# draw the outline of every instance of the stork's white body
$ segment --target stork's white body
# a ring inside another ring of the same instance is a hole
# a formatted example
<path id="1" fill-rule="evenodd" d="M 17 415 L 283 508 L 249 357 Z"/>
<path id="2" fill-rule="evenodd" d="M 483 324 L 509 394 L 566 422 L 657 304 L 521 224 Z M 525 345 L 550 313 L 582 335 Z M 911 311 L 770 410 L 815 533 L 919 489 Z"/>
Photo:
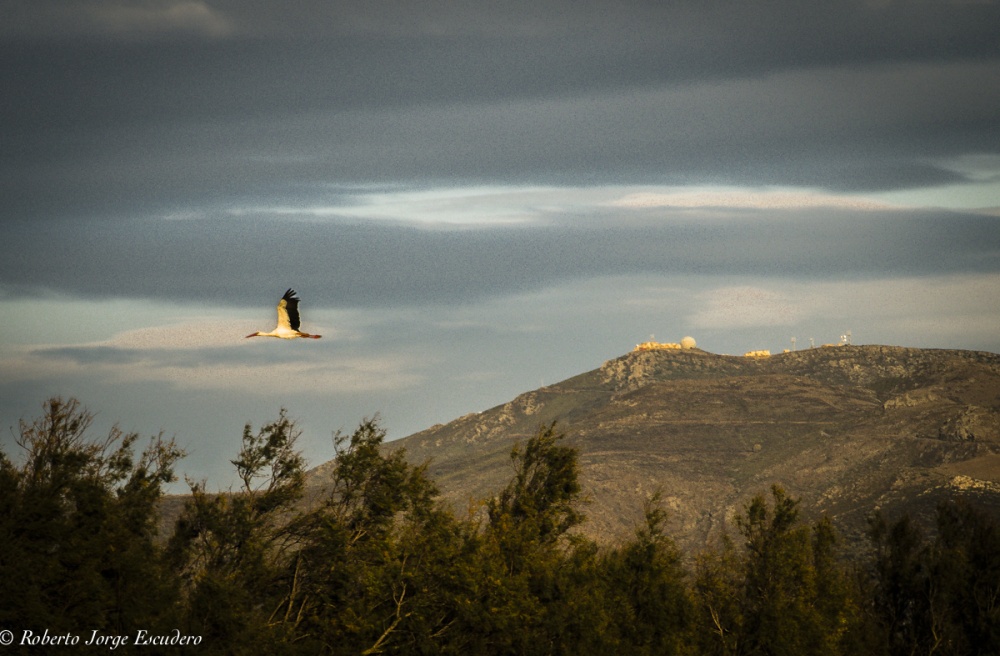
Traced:
<path id="1" fill-rule="evenodd" d="M 246 336 L 247 338 L 259 336 L 266 336 L 284 339 L 306 338 L 317 339 L 322 336 L 299 331 L 300 319 L 298 308 L 299 298 L 294 290 L 289 288 L 280 300 L 277 306 L 277 325 L 271 332 L 256 332 Z"/>

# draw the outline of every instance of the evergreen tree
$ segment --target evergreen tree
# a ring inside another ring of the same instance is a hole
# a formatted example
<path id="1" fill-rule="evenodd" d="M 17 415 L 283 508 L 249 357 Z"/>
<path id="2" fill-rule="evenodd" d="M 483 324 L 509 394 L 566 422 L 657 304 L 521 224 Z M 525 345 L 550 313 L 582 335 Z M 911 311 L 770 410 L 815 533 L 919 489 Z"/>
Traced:
<path id="1" fill-rule="evenodd" d="M 539 427 L 538 432 L 524 443 L 515 444 L 510 454 L 514 476 L 499 494 L 486 503 L 486 523 L 476 544 L 479 567 L 487 574 L 479 584 L 471 607 L 483 609 L 471 617 L 478 621 L 463 623 L 463 630 L 477 639 L 476 652 L 492 654 L 518 653 L 522 654 L 553 653 L 556 633 L 563 628 L 559 618 L 566 616 L 566 605 L 580 600 L 568 585 L 575 575 L 566 566 L 567 532 L 584 518 L 575 508 L 580 501 L 577 452 L 559 443 L 563 436 L 557 433 L 554 424 Z M 574 564 L 581 565 L 585 560 L 577 560 Z"/>
<path id="2" fill-rule="evenodd" d="M 869 618 L 879 639 L 876 643 L 885 654 L 911 654 L 983 655 L 1000 653 L 1000 526 L 994 518 L 961 499 L 945 501 L 937 507 L 937 536 L 931 541 L 906 514 L 890 524 L 880 512 L 872 516 L 870 536 L 876 549 L 869 586 L 873 591 Z"/>
<path id="3" fill-rule="evenodd" d="M 822 520 L 811 529 L 798 523 L 798 501 L 788 497 L 780 486 L 772 486 L 772 504 L 761 495 L 755 497 L 734 520 L 743 541 L 741 552 L 730 543 L 725 544 L 720 555 L 709 554 L 700 561 L 696 587 L 697 603 L 703 631 L 700 635 L 705 652 L 716 654 L 837 654 L 854 617 L 854 604 L 845 572 L 835 564 L 832 551 L 835 537 L 829 524 Z"/>
<path id="4" fill-rule="evenodd" d="M 927 570 L 928 548 L 922 531 L 905 515 L 890 525 L 881 513 L 875 512 L 870 521 L 870 537 L 875 548 L 873 570 L 874 586 L 873 607 L 874 619 L 881 633 L 881 649 L 888 654 L 920 654 L 930 642 L 927 620 L 927 595 L 930 589 Z"/>
<path id="5" fill-rule="evenodd" d="M 402 450 L 389 451 L 382 448 L 385 432 L 375 419 L 366 419 L 351 436 L 335 435 L 335 456 L 329 489 L 318 507 L 300 516 L 292 526 L 299 549 L 286 577 L 287 593 L 283 609 L 285 640 L 304 653 L 356 654 L 412 651 L 438 653 L 455 617 L 449 590 L 456 577 L 447 572 L 463 547 L 458 526 L 451 514 L 440 509 L 434 500 L 437 490 L 425 474 L 425 467 L 409 465 Z"/>
<path id="6" fill-rule="evenodd" d="M 603 558 L 608 588 L 607 602 L 620 638 L 620 646 L 633 654 L 665 655 L 682 653 L 684 645 L 689 641 L 692 618 L 692 604 L 680 552 L 665 532 L 666 513 L 660 504 L 660 495 L 658 491 L 646 504 L 644 510 L 644 524 L 637 529 L 635 537 L 621 547 L 611 551 Z"/>
<path id="7" fill-rule="evenodd" d="M 511 452 L 511 460 L 514 467 L 514 477 L 499 494 L 488 502 L 488 535 L 495 540 L 507 561 L 511 573 L 519 572 L 529 564 L 528 557 L 534 555 L 540 548 L 553 546 L 570 528 L 582 522 L 583 516 L 576 509 L 581 493 L 578 477 L 578 458 L 576 450 L 557 444 L 564 436 L 556 433 L 554 424 L 542 426 L 537 433 L 524 444 L 516 443 Z"/>
<path id="8" fill-rule="evenodd" d="M 175 589 L 156 544 L 157 508 L 163 484 L 173 480 L 173 465 L 183 454 L 172 441 L 156 436 L 136 460 L 133 447 L 139 436 L 113 427 L 106 438 L 93 441 L 86 436 L 94 417 L 74 399 L 51 398 L 45 403 L 43 416 L 31 422 L 21 421 L 18 442 L 23 452 L 23 464 L 17 466 L 4 454 L 0 454 L 0 626 L 55 633 L 94 630 L 121 635 L 140 628 L 151 630 L 170 626 Z"/>
<path id="9" fill-rule="evenodd" d="M 933 638 L 941 638 L 942 654 L 1000 654 L 1000 525 L 994 518 L 961 498 L 941 503 L 937 510 L 938 539 L 933 552 L 932 575 L 937 579 L 936 590 L 940 602 L 934 610 L 938 616 L 931 619 L 937 626 L 942 625 L 942 631 Z"/>
<path id="10" fill-rule="evenodd" d="M 695 564 L 695 578 L 693 591 L 695 624 L 694 639 L 698 653 L 715 656 L 727 656 L 746 653 L 743 642 L 744 630 L 744 569 L 743 560 L 729 535 L 723 535 L 719 548 L 706 550 L 698 555 Z"/>
<path id="11" fill-rule="evenodd" d="M 282 574 L 293 557 L 295 545 L 289 526 L 294 505 L 301 498 L 304 480 L 304 461 L 294 445 L 300 433 L 282 408 L 278 420 L 264 426 L 255 434 L 248 423 L 245 427 L 238 459 L 232 461 L 242 484 L 240 489 L 224 494 L 209 494 L 204 483 L 189 482 L 191 494 L 170 541 L 170 560 L 185 589 L 186 632 L 203 636 L 202 649 L 230 653 L 258 653 L 275 640 L 271 625 L 282 599 Z"/>

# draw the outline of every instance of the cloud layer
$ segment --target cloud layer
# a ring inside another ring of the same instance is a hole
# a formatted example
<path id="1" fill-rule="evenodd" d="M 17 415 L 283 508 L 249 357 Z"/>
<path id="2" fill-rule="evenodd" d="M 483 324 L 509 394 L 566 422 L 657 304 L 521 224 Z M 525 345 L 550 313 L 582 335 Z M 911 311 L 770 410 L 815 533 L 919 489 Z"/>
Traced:
<path id="1" fill-rule="evenodd" d="M 278 9 L 270 2 L 153 1 L 141 5 L 108 1 L 14 3 L 0 32 L 4 118 L 0 128 L 0 189 L 6 201 L 0 217 L 134 216 L 278 200 L 296 203 L 329 200 L 338 185 L 399 184 L 458 187 L 481 183 L 585 185 L 619 183 L 811 186 L 840 192 L 901 189 L 980 180 L 976 172 L 946 166 L 946 160 L 969 155 L 996 155 L 1000 132 L 994 114 L 1000 103 L 1000 44 L 994 36 L 1000 13 L 997 3 L 849 3 L 828 7 L 786 1 L 736 7 L 727 3 L 627 3 L 604 7 L 556 1 L 485 6 L 480 3 L 300 2 Z"/>
<path id="2" fill-rule="evenodd" d="M 1000 270 L 1000 236 L 994 217 L 938 211 L 847 211 L 836 207 L 793 210 L 717 207 L 687 209 L 594 207 L 586 214 L 540 213 L 534 222 L 524 225 L 434 229 L 392 222 L 359 222 L 352 220 L 291 221 L 273 216 L 147 222 L 124 229 L 116 222 L 19 223 L 7 226 L 10 253 L 0 264 L 0 277 L 10 289 L 29 294 L 46 289 L 94 297 L 160 298 L 174 302 L 255 306 L 268 289 L 275 297 L 294 284 L 312 307 L 375 307 L 465 303 L 491 296 L 528 291 L 568 279 L 641 273 L 768 276 L 805 279 L 864 278 L 990 272 Z"/>

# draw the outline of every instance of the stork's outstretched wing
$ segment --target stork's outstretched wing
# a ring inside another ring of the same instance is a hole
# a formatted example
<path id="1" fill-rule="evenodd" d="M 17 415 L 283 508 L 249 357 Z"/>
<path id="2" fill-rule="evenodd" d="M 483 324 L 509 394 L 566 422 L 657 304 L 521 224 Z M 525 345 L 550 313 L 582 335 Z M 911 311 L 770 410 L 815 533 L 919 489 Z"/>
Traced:
<path id="1" fill-rule="evenodd" d="M 279 328 L 283 328 L 298 332 L 300 325 L 300 318 L 298 310 L 298 305 L 300 300 L 293 288 L 289 288 L 285 293 L 277 306 L 278 324 Z"/>

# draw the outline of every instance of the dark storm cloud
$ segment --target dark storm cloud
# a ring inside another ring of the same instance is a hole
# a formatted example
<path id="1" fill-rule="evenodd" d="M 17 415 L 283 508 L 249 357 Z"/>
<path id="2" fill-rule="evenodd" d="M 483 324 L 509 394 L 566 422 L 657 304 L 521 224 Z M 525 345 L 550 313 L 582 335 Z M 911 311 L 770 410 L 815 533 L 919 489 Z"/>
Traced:
<path id="1" fill-rule="evenodd" d="M 851 278 L 997 271 L 1000 266 L 1000 235 L 993 218 L 942 212 L 849 212 L 826 210 L 718 212 L 714 217 L 659 210 L 629 211 L 640 219 L 623 220 L 621 210 L 601 215 L 564 218 L 534 227 L 429 230 L 394 224 L 313 223 L 264 218 L 150 222 L 124 230 L 115 222 L 23 222 L 8 225 L 9 256 L 0 261 L 0 282 L 23 293 L 46 289 L 95 297 L 126 296 L 247 305 L 261 304 L 261 291 L 271 289 L 276 297 L 288 286 L 295 285 L 309 306 L 359 307 L 465 303 L 488 297 L 541 288 L 549 284 L 578 277 L 648 273 L 773 276 L 804 279 Z"/>
<path id="2" fill-rule="evenodd" d="M 5 199 L 0 218 L 145 215 L 213 204 L 242 204 L 264 197 L 294 199 L 324 184 L 518 182 L 588 183 L 601 181 L 808 185 L 839 189 L 888 189 L 960 181 L 963 177 L 929 160 L 972 152 L 996 152 L 1000 135 L 993 113 L 1000 104 L 1000 7 L 995 3 L 660 3 L 581 3 L 147 2 L 0 2 L 8 19 L 0 29 L 0 111 L 0 193 Z"/>

